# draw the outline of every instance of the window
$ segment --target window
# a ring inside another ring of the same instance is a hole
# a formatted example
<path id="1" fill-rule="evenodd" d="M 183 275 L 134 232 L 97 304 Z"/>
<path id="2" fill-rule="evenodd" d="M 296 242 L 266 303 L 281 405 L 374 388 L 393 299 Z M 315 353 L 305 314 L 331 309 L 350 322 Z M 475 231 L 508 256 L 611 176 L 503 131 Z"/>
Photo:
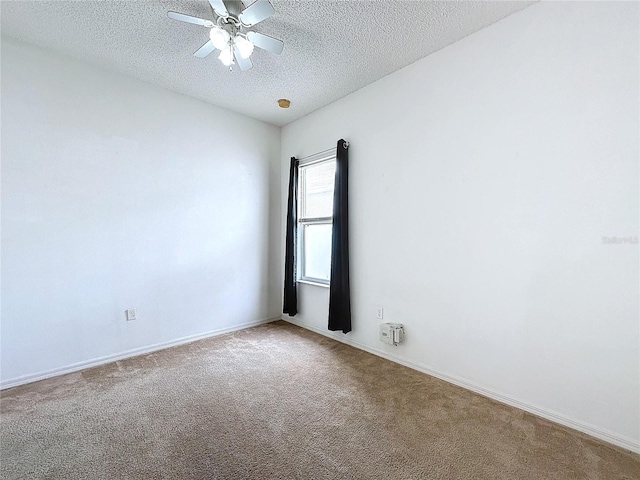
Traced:
<path id="1" fill-rule="evenodd" d="M 297 238 L 298 242 L 298 281 L 306 281 L 328 285 L 330 277 L 332 219 L 333 211 L 333 197 L 336 165 L 334 156 L 303 164 L 299 168 L 298 190 L 299 194 Z"/>

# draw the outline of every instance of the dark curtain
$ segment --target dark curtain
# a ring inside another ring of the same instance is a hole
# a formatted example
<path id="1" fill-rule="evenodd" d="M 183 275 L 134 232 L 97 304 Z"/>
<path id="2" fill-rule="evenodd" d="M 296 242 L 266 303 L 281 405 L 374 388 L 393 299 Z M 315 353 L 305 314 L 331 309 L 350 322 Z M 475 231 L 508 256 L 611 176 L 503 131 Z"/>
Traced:
<path id="1" fill-rule="evenodd" d="M 297 313 L 297 295 L 296 272 L 296 250 L 297 206 L 297 195 L 298 161 L 295 157 L 291 157 L 287 216 L 286 225 L 285 273 L 284 284 L 284 291 L 283 312 L 294 317 Z"/>
<path id="2" fill-rule="evenodd" d="M 337 142 L 336 163 L 336 171 L 334 191 L 333 210 L 332 243 L 329 312 L 328 329 L 334 331 L 340 330 L 344 333 L 351 331 L 351 316 L 350 293 L 349 266 L 348 204 L 348 143 L 342 139 Z"/>

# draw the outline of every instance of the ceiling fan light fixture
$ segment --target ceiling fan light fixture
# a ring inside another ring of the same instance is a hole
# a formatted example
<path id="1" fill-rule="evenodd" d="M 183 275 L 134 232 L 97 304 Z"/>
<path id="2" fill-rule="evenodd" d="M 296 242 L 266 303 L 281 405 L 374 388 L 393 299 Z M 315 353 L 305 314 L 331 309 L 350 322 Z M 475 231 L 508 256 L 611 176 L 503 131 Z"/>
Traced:
<path id="1" fill-rule="evenodd" d="M 231 66 L 234 62 L 233 53 L 231 47 L 227 47 L 229 48 L 223 48 L 218 58 L 225 66 Z"/>
<path id="2" fill-rule="evenodd" d="M 213 8 L 215 22 L 185 14 L 171 11 L 167 12 L 167 17 L 178 21 L 202 26 L 208 29 L 209 40 L 194 52 L 194 58 L 206 58 L 215 51 L 219 50 L 218 59 L 231 71 L 233 65 L 238 65 L 239 69 L 244 72 L 253 68 L 253 63 L 250 58 L 254 51 L 255 47 L 278 55 L 282 53 L 284 45 L 283 41 L 248 29 L 274 15 L 275 11 L 269 0 L 256 0 L 245 8 L 243 3 L 232 0 L 208 0 L 209 5 Z M 228 11 L 225 1 L 234 6 Z"/>
<path id="3" fill-rule="evenodd" d="M 253 52 L 254 48 L 254 44 L 243 36 L 241 35 L 236 35 L 234 42 L 238 49 L 240 56 L 244 59 L 249 58 Z"/>
<path id="4" fill-rule="evenodd" d="M 224 50 L 227 46 L 229 42 L 230 38 L 229 33 L 225 30 L 218 27 L 214 27 L 210 30 L 209 35 L 210 39 L 215 48 L 220 50 Z"/>

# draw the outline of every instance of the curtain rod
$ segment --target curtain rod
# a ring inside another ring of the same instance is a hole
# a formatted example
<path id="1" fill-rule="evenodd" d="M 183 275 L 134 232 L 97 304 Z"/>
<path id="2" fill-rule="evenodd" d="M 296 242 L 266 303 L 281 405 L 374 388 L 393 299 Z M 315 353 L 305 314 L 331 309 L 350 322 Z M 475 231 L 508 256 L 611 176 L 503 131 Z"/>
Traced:
<path id="1" fill-rule="evenodd" d="M 319 156 L 329 152 L 334 151 L 338 147 L 332 147 L 325 150 L 299 158 L 297 158 L 298 161 L 302 161 L 309 158 Z M 345 141 L 345 147 L 349 148 L 349 142 Z"/>

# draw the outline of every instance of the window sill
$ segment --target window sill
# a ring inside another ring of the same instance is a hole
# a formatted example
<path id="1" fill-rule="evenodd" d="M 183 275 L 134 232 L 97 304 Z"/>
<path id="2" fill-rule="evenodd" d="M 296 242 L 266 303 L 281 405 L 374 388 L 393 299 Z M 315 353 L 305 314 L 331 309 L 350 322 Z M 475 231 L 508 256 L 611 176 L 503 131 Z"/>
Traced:
<path id="1" fill-rule="evenodd" d="M 308 280 L 297 280 L 297 283 L 299 283 L 316 286 L 325 288 L 329 288 L 330 286 L 331 285 L 327 284 L 315 282 Z"/>

